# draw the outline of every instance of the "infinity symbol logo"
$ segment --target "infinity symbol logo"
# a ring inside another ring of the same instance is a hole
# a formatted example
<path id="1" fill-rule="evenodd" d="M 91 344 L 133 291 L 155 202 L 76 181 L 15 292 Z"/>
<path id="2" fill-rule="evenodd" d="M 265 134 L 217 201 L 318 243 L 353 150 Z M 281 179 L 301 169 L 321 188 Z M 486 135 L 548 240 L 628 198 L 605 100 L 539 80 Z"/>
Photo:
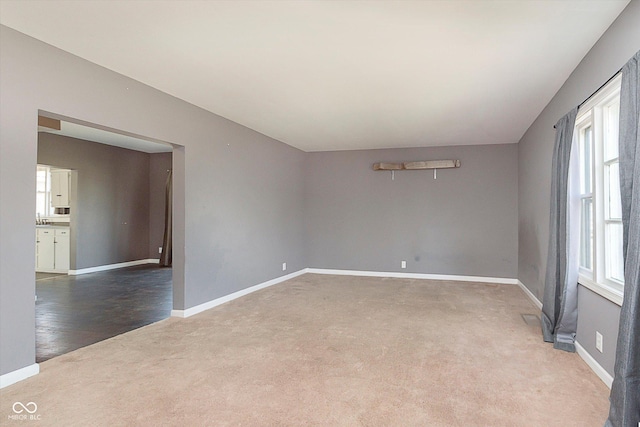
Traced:
<path id="1" fill-rule="evenodd" d="M 26 411 L 30 414 L 34 414 L 37 410 L 37 406 L 36 403 L 32 402 L 28 402 L 26 405 L 20 402 L 15 402 L 12 408 L 14 412 L 18 414 L 24 412 L 22 411 Z"/>

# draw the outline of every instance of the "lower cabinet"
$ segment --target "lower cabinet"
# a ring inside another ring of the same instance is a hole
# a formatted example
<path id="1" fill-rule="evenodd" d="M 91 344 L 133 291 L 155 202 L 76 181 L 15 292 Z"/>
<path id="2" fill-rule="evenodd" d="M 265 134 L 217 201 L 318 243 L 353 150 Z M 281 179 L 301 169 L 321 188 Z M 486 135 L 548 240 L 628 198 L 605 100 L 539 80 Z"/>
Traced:
<path id="1" fill-rule="evenodd" d="M 68 228 L 38 228 L 36 231 L 36 271 L 41 272 L 54 272 L 67 273 L 70 266 L 70 237 Z"/>
<path id="2" fill-rule="evenodd" d="M 69 229 L 55 229 L 55 236 L 54 265 L 54 270 L 67 273 L 70 267 L 70 242 Z"/>
<path id="3" fill-rule="evenodd" d="M 55 268 L 55 229 L 37 229 L 36 234 L 36 271 L 53 271 Z"/>

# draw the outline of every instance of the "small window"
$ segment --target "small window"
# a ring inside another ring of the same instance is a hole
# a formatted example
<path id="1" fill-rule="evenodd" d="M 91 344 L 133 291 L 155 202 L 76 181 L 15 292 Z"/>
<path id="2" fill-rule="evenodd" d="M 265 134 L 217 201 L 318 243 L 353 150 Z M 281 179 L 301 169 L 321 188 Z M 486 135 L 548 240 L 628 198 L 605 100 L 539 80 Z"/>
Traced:
<path id="1" fill-rule="evenodd" d="M 622 303 L 624 281 L 623 266 L 621 204 L 619 172 L 618 141 L 620 98 L 620 76 L 617 76 L 579 109 L 574 135 L 576 135 L 579 158 L 580 238 L 579 264 L 580 268 L 579 282 L 583 285 L 619 304 Z"/>
<path id="2" fill-rule="evenodd" d="M 45 217 L 51 215 L 50 190 L 51 181 L 50 172 L 50 167 L 42 165 L 37 165 L 36 180 L 36 216 Z"/>

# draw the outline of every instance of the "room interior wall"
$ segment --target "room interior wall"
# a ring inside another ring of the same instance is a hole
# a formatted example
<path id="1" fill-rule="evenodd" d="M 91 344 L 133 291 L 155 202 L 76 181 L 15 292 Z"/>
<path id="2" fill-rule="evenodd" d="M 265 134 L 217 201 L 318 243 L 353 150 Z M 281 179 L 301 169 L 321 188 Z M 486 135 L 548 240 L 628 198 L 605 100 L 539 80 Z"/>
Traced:
<path id="1" fill-rule="evenodd" d="M 167 171 L 172 168 L 172 153 L 151 153 L 149 156 L 149 169 L 150 173 L 149 178 L 149 240 L 148 259 L 158 259 L 160 255 L 158 248 L 163 246 L 165 201 L 165 192 L 167 175 Z"/>
<path id="2" fill-rule="evenodd" d="M 148 259 L 149 225 L 150 212 L 149 205 L 150 154 L 43 132 L 38 132 L 38 163 L 71 169 L 77 171 L 77 200 L 72 201 L 74 212 L 72 228 L 72 239 L 75 243 L 72 248 L 71 261 L 71 269 L 80 269 L 144 259 Z"/>
<path id="3" fill-rule="evenodd" d="M 316 268 L 517 278 L 517 148 L 514 144 L 325 152 L 309 153 L 306 162 L 306 235 L 309 267 Z M 373 171 L 374 162 L 400 162 L 442 159 L 460 159 L 461 168 L 438 170 L 436 180 L 432 170 L 396 171 L 393 179 L 390 171 Z M 402 260 L 406 260 L 406 269 L 401 268 Z"/>
<path id="4" fill-rule="evenodd" d="M 519 225 L 518 278 L 542 302 L 548 247 L 551 165 L 555 134 L 553 126 L 564 115 L 587 98 L 622 67 L 640 47 L 640 1 L 632 0 L 624 10 L 588 53 L 526 132 L 518 144 Z M 591 291 L 582 287 L 579 293 L 578 340 L 596 361 L 612 373 L 612 357 L 615 347 L 607 347 L 605 353 L 595 352 L 595 337 L 586 332 L 610 330 L 610 324 L 618 322 L 619 308 L 611 306 L 609 301 L 595 294 L 587 296 Z M 613 336 L 604 336 L 606 342 L 615 342 Z"/>
<path id="5" fill-rule="evenodd" d="M 183 274 L 183 285 L 174 285 L 174 309 L 185 309 L 306 267 L 303 237 L 303 152 L 138 82 L 34 39 L 2 25 L 0 33 L 0 219 L 0 375 L 32 366 L 35 360 L 35 305 L 33 215 L 35 208 L 35 166 L 37 162 L 37 118 L 39 113 L 87 124 L 94 124 L 106 130 L 117 130 L 156 141 L 174 144 L 173 164 L 178 176 L 174 181 L 175 197 L 180 203 L 176 210 L 176 220 L 184 223 L 184 232 L 174 237 L 174 254 L 183 254 L 184 264 L 174 267 L 174 274 Z M 287 272 L 282 271 L 282 262 L 287 262 Z M 144 243 L 144 253 L 148 254 L 148 243 Z"/>
<path id="6" fill-rule="evenodd" d="M 382 159 L 379 152 L 305 153 L 121 75 L 0 25 L 0 284 L 0 375 L 31 365 L 35 359 L 33 223 L 38 110 L 174 144 L 175 181 L 178 218 L 184 218 L 185 232 L 174 239 L 175 250 L 184 254 L 185 263 L 173 268 L 184 273 L 184 286 L 174 290 L 174 309 L 188 308 L 282 275 L 281 262 L 287 262 L 289 272 L 308 267 L 401 271 L 397 259 L 407 257 L 407 271 L 450 274 L 519 277 L 540 299 L 546 256 L 552 126 L 559 117 L 593 91 L 631 56 L 639 44 L 639 1 L 633 0 L 523 137 L 519 147 L 502 146 L 494 152 L 512 160 L 511 165 L 499 164 L 500 172 L 481 170 L 474 162 L 472 153 L 480 158 L 494 147 L 400 150 Z M 372 172 L 372 162 L 414 160 L 414 154 L 461 158 L 463 166 L 459 170 L 441 171 L 434 183 L 429 171 L 396 173 L 396 181 L 390 182 L 389 172 Z M 419 199 L 426 196 L 445 206 L 459 225 L 468 220 L 467 234 L 454 230 L 453 219 L 433 214 L 433 206 Z M 499 246 L 497 254 L 483 255 L 471 247 L 476 243 L 488 251 Z M 489 225 L 486 242 L 476 234 L 478 227 Z M 513 236 L 502 247 L 495 233 Z M 499 174 L 513 177 L 512 183 L 496 182 Z M 494 217 L 505 219 L 504 227 L 497 228 Z M 335 254 L 325 254 L 330 244 L 335 244 Z M 359 214 L 374 215 L 361 224 Z M 428 245 L 417 242 L 415 234 L 424 238 Z M 473 259 L 474 254 L 488 263 L 482 264 Z M 508 212 L 497 211 L 493 205 L 505 207 Z M 324 215 L 337 221 L 333 226 Z M 499 195 L 494 186 L 507 192 Z M 364 233 L 373 229 L 373 237 Z M 514 255 L 518 251 L 516 270 Z"/>

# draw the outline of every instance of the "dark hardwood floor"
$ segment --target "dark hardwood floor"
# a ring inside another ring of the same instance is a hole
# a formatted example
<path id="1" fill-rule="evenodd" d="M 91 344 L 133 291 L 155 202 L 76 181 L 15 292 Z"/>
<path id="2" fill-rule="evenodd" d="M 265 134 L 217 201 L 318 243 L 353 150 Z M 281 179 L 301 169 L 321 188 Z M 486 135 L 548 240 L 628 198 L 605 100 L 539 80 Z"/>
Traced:
<path id="1" fill-rule="evenodd" d="M 39 363 L 54 357 L 169 317 L 172 306 L 172 273 L 170 268 L 160 268 L 156 265 L 139 266 L 76 276 L 40 274 L 36 275 L 36 361 Z"/>

